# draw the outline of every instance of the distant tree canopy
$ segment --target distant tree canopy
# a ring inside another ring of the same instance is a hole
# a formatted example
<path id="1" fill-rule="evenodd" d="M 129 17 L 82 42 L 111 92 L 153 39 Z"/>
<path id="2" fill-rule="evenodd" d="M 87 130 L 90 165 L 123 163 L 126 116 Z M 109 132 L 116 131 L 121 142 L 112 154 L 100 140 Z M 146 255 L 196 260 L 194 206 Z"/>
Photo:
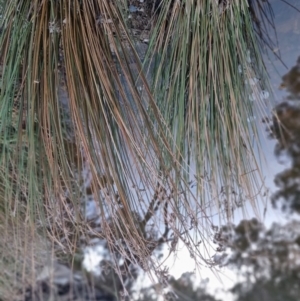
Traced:
<path id="1" fill-rule="evenodd" d="M 224 252 L 226 250 L 230 252 L 223 264 L 227 265 L 242 274 L 244 280 L 236 284 L 231 290 L 236 296 L 236 300 L 242 301 L 259 300 L 295 300 L 299 300 L 300 292 L 300 221 L 292 221 L 284 225 L 274 223 L 268 230 L 256 219 L 250 220 L 243 220 L 239 225 L 223 227 L 215 237 Z"/>
<path id="2" fill-rule="evenodd" d="M 275 151 L 277 156 L 285 156 L 289 159 L 291 163 L 290 167 L 277 175 L 275 179 L 275 183 L 278 188 L 272 199 L 273 204 L 277 206 L 280 205 L 283 210 L 289 213 L 291 212 L 300 213 L 300 187 L 299 183 L 300 177 L 300 109 L 299 105 L 300 101 L 300 56 L 296 65 L 283 78 L 283 83 L 289 93 L 289 101 L 286 101 L 277 106 L 274 111 L 273 124 L 271 128 L 272 136 L 277 139 L 277 143 Z"/>

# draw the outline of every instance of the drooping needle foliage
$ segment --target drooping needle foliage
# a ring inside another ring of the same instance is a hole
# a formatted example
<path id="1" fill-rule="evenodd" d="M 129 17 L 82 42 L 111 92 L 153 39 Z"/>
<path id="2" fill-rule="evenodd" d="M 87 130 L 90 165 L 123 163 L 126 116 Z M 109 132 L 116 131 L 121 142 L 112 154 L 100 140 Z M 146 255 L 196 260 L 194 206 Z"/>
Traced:
<path id="1" fill-rule="evenodd" d="M 259 179 L 259 167 L 256 162 L 252 143 L 252 136 L 256 137 L 256 124 L 250 121 L 264 109 L 258 96 L 258 101 L 255 105 L 250 95 L 257 95 L 259 89 L 266 86 L 263 66 L 257 41 L 260 32 L 256 35 L 254 31 L 255 23 L 251 18 L 251 14 L 255 12 L 255 7 L 249 7 L 247 1 L 161 1 L 159 18 L 150 42 L 149 59 L 156 66 L 153 84 L 153 93 L 161 112 L 169 127 L 175 142 L 173 146 L 174 153 L 187 170 L 194 169 L 195 174 L 201 179 L 198 188 L 204 201 L 208 191 L 219 201 L 219 194 L 222 187 L 228 192 L 235 189 L 238 195 L 243 189 L 248 197 L 255 196 L 254 192 L 261 183 Z M 255 87 L 260 75 L 262 80 L 260 88 Z M 185 161 L 180 160 L 184 157 Z"/>
<path id="2" fill-rule="evenodd" d="M 83 239 L 91 229 L 85 210 L 85 200 L 92 196 L 95 201 L 100 227 L 95 235 L 107 240 L 112 252 L 117 251 L 130 261 L 147 268 L 152 251 L 162 242 L 183 240 L 196 260 L 203 256 L 196 247 L 197 241 L 189 234 L 192 227 L 194 237 L 202 239 L 210 224 L 206 209 L 215 205 L 220 214 L 225 205 L 220 201 L 226 198 L 226 217 L 230 219 L 234 202 L 243 205 L 247 199 L 252 201 L 262 183 L 251 139 L 257 137 L 255 124 L 248 121 L 262 108 L 250 101 L 249 94 L 259 94 L 263 81 L 253 87 L 252 82 L 263 75 L 259 50 L 246 0 L 219 1 L 207 0 L 157 1 L 154 11 L 147 58 L 141 58 L 137 40 L 133 35 L 128 20 L 128 5 L 126 1 L 34 0 L 11 0 L 1 4 L 0 58 L 1 62 L 0 122 L 1 143 L 0 165 L 1 177 L 1 214 L 7 218 L 34 224 L 40 235 L 47 235 L 51 240 L 55 256 L 72 257 L 78 250 Z M 152 219 L 155 235 L 148 234 L 147 225 Z M 196 185 L 191 189 L 191 179 Z"/>

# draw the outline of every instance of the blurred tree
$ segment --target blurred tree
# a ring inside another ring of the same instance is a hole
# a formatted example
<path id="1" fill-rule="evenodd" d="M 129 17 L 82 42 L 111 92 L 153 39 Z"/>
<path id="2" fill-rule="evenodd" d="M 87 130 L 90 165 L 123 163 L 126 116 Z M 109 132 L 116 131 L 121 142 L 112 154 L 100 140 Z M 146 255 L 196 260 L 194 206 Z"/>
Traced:
<path id="1" fill-rule="evenodd" d="M 283 210 L 289 213 L 291 212 L 300 213 L 300 188 L 299 184 L 300 178 L 300 106 L 299 108 L 300 100 L 300 56 L 297 63 L 287 74 L 283 76 L 283 82 L 282 87 L 286 88 L 289 95 L 289 100 L 282 103 L 275 107 L 271 128 L 271 134 L 277 141 L 275 153 L 279 158 L 283 158 L 291 162 L 290 167 L 286 169 L 275 177 L 275 183 L 279 190 L 273 195 L 272 199 L 273 205 L 280 205 Z"/>
<path id="2" fill-rule="evenodd" d="M 238 226 L 229 225 L 220 229 L 215 236 L 215 240 L 219 245 L 219 251 L 228 253 L 221 264 L 226 265 L 234 269 L 242 278 L 231 290 L 236 296 L 236 300 L 243 301 L 265 300 L 268 301 L 299 300 L 300 292 L 300 222 L 295 220 L 283 225 L 275 223 L 269 229 L 265 229 L 264 225 L 255 219 L 241 221 Z"/>

